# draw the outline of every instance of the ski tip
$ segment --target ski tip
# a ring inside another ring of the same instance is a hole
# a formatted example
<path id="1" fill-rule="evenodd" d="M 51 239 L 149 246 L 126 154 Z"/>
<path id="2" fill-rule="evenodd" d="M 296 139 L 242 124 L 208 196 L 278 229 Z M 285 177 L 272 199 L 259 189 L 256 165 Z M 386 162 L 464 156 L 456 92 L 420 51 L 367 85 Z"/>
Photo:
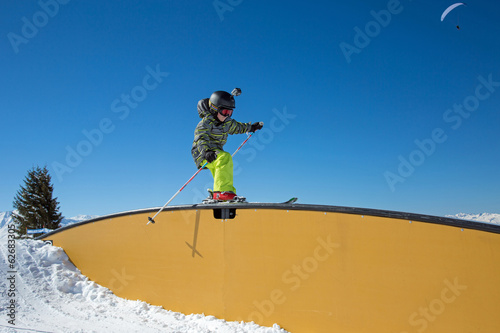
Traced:
<path id="1" fill-rule="evenodd" d="M 293 197 L 288 200 L 282 203 L 283 204 L 291 204 L 295 203 L 298 199 L 297 197 Z"/>

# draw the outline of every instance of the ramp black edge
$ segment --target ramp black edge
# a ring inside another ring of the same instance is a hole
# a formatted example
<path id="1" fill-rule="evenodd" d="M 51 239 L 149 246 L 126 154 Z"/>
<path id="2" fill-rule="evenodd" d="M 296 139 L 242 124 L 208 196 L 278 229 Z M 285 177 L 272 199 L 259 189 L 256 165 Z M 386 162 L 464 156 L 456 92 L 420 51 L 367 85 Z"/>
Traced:
<path id="1" fill-rule="evenodd" d="M 318 211 L 328 213 L 340 213 L 367 216 L 385 217 L 410 221 L 421 222 L 445 225 L 460 228 L 477 230 L 494 233 L 500 233 L 500 225 L 452 218 L 412 213 L 394 211 L 363 208 L 324 205 L 304 204 L 257 203 L 256 203 L 232 203 L 228 204 L 200 204 L 165 207 L 164 211 L 188 210 L 193 209 L 219 209 L 223 208 L 246 209 L 270 209 L 289 210 Z M 161 208 L 149 208 L 117 213 L 103 216 L 73 224 L 60 228 L 38 237 L 34 239 L 42 239 L 59 232 L 90 223 L 95 223 L 100 221 L 128 215 L 133 215 L 147 213 L 155 214 Z M 146 225 L 148 221 L 145 218 L 144 223 L 145 227 L 152 227 Z"/>

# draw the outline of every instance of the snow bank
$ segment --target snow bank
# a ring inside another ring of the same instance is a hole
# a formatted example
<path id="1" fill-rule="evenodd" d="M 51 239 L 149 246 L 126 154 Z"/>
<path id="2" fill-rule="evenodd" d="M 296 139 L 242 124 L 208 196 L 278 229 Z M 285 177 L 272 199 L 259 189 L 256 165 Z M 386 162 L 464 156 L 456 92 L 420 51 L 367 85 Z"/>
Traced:
<path id="1" fill-rule="evenodd" d="M 0 273 L 0 289 L 3 293 L 0 305 L 0 332 L 21 332 L 26 329 L 33 332 L 158 332 L 200 333 L 217 332 L 281 333 L 286 332 L 277 325 L 271 328 L 259 326 L 253 323 L 229 322 L 200 314 L 186 315 L 169 311 L 157 306 L 153 306 L 141 301 L 131 301 L 117 297 L 109 290 L 89 280 L 71 263 L 62 249 L 37 240 L 16 240 L 16 251 L 15 274 L 9 273 L 7 245 L 7 229 L 10 222 L 10 215 L 2 213 L 0 217 Z M 16 299 L 15 326 L 9 324 L 8 319 L 10 299 Z M 15 286 L 15 296 L 11 297 L 5 292 L 13 282 Z M 11 275 L 15 275 L 15 281 L 6 280 Z"/>

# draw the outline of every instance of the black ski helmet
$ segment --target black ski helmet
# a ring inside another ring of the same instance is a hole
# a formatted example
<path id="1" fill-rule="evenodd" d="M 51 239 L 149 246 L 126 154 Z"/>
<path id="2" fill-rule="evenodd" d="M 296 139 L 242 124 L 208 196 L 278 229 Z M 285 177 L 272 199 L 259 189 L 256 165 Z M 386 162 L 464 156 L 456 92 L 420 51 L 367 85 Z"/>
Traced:
<path id="1" fill-rule="evenodd" d="M 211 96 L 209 100 L 210 104 L 211 107 L 215 107 L 215 111 L 218 111 L 220 108 L 233 109 L 235 108 L 235 100 L 233 96 L 229 93 L 225 91 L 215 91 Z"/>

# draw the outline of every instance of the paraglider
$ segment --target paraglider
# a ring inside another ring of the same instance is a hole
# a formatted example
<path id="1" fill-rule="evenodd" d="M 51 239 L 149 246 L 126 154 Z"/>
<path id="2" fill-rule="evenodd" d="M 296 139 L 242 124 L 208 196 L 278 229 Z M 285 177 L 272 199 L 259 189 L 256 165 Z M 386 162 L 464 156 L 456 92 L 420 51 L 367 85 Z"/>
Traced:
<path id="1" fill-rule="evenodd" d="M 466 5 L 465 3 L 459 2 L 460 3 L 455 3 L 451 5 L 447 8 L 445 10 L 442 14 L 441 17 L 441 21 L 443 21 L 448 14 L 453 10 L 458 7 L 462 5 Z M 457 29 L 460 29 L 458 22 L 458 18 L 457 21 Z"/>

